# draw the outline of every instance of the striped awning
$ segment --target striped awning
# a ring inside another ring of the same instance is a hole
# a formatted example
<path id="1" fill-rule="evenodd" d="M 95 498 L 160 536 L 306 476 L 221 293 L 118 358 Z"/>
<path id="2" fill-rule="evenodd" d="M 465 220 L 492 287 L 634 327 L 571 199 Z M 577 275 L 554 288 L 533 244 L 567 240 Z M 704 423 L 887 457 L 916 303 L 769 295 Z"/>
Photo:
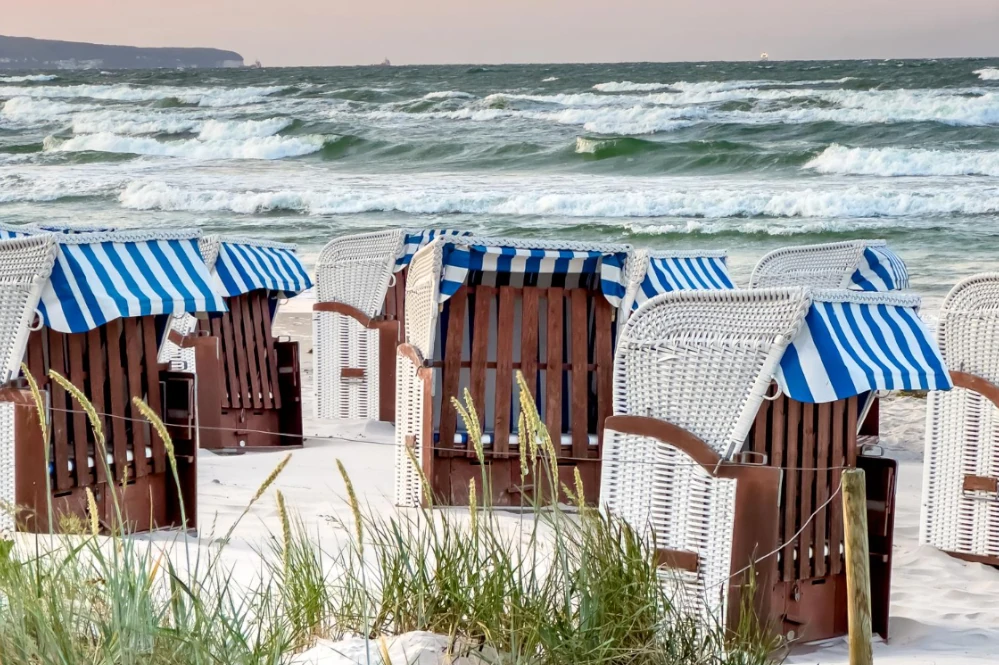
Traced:
<path id="1" fill-rule="evenodd" d="M 647 258 L 648 262 L 644 277 L 636 292 L 632 308 L 636 309 L 649 299 L 666 292 L 693 290 L 719 290 L 735 288 L 727 267 L 725 252 L 698 251 L 657 254 L 649 253 Z"/>
<path id="2" fill-rule="evenodd" d="M 899 256 L 886 246 L 882 244 L 873 244 L 865 248 L 856 269 L 851 278 L 852 284 L 851 288 L 863 291 L 891 291 L 909 288 L 909 277 L 905 264 Z"/>
<path id="3" fill-rule="evenodd" d="M 550 276 L 552 285 L 558 285 L 561 276 L 578 275 L 598 275 L 601 290 L 605 297 L 613 306 L 618 307 L 625 295 L 626 283 L 625 265 L 632 248 L 626 245 L 594 244 L 570 242 L 551 243 L 504 239 L 477 239 L 457 237 L 444 241 L 442 254 L 443 270 L 438 300 L 442 303 L 456 293 L 473 271 L 543 277 Z"/>
<path id="4" fill-rule="evenodd" d="M 211 278 L 198 250 L 199 231 L 175 231 L 177 232 L 62 233 L 54 234 L 59 244 L 59 251 L 50 279 L 43 288 L 39 308 L 44 324 L 57 331 L 69 333 L 87 332 L 118 318 L 152 315 L 226 311 L 224 301 L 212 287 Z"/>
<path id="5" fill-rule="evenodd" d="M 919 297 L 883 293 L 861 293 L 846 290 L 814 292 L 812 305 L 799 332 L 788 347 L 780 363 L 776 378 L 784 393 L 799 402 L 825 403 L 876 390 L 947 390 L 953 386 L 934 338 L 918 315 Z"/>
<path id="6" fill-rule="evenodd" d="M 295 245 L 239 238 L 222 237 L 218 255 L 214 266 L 215 286 L 225 297 L 235 297 L 255 290 L 266 289 L 276 297 L 291 297 L 311 287 L 312 281 L 297 254 Z"/>
<path id="7" fill-rule="evenodd" d="M 394 271 L 399 272 L 409 265 L 417 251 L 437 238 L 444 236 L 470 236 L 472 232 L 452 229 L 418 229 L 414 230 L 407 230 L 404 237 L 402 250 L 396 261 Z"/>

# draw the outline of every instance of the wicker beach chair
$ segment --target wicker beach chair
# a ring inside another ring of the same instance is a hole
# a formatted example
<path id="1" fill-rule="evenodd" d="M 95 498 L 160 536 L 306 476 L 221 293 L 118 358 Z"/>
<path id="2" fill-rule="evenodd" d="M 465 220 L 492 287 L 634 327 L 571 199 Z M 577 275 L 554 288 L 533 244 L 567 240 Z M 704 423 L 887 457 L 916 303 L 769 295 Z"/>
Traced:
<path id="1" fill-rule="evenodd" d="M 787 288 L 669 293 L 650 300 L 631 317 L 618 342 L 614 379 L 614 415 L 606 422 L 600 503 L 656 542 L 664 583 L 697 616 L 735 627 L 747 584 L 755 584 L 754 604 L 759 617 L 797 638 L 812 641 L 845 632 L 842 518 L 835 497 L 842 467 L 861 466 L 868 474 L 875 630 L 886 635 L 893 521 L 894 462 L 859 455 L 857 431 L 859 397 L 877 389 L 949 389 L 949 376 L 926 328 L 915 314 L 919 299 L 904 295 Z"/>
<path id="2" fill-rule="evenodd" d="M 196 525 L 196 447 L 194 438 L 196 381 L 192 374 L 161 370 L 158 353 L 167 317 L 188 312 L 222 312 L 226 305 L 214 289 L 198 250 L 198 231 L 44 232 L 26 227 L 7 231 L 19 237 L 4 246 L 12 253 L 0 260 L 0 266 L 12 268 L 10 276 L 0 278 L 0 291 L 8 308 L 2 313 L 4 378 L 12 381 L 0 394 L 0 418 L 3 422 L 0 456 L 15 463 L 4 466 L 0 485 L 8 495 L 13 485 L 17 527 L 27 530 L 58 528 L 63 515 L 87 516 L 87 490 L 96 498 L 101 524 L 110 524 L 119 505 L 126 517 L 125 530 L 142 531 L 165 526 L 184 526 L 179 507 L 183 501 L 190 528 Z M 130 400 L 139 396 L 171 428 L 181 492 L 168 469 L 165 444 Z M 103 421 L 104 442 L 96 437 L 80 404 L 47 374 L 51 370 L 63 375 L 91 401 Z M 43 394 L 51 436 L 44 441 L 34 400 L 15 374 L 22 359 Z M 43 522 L 50 501 L 57 521 L 51 525 Z"/>
<path id="3" fill-rule="evenodd" d="M 847 289 L 867 291 L 894 291 L 908 288 L 909 280 L 904 262 L 881 240 L 859 240 L 814 245 L 785 247 L 776 250 L 764 256 L 755 267 L 750 280 L 750 288 L 764 288 L 786 286 L 808 286 L 827 289 Z"/>
<path id="4" fill-rule="evenodd" d="M 404 302 L 407 267 L 418 250 L 438 236 L 458 235 L 463 232 L 443 229 L 424 230 L 397 229 L 386 231 L 342 236 L 329 242 L 321 253 L 316 268 L 317 299 L 313 314 L 317 418 L 326 420 L 347 419 L 395 420 L 395 347 L 402 341 L 401 328 L 404 317 Z"/>
<path id="5" fill-rule="evenodd" d="M 454 505 L 468 505 L 468 479 L 480 476 L 480 468 L 470 453 L 468 434 L 451 403 L 468 389 L 480 418 L 492 481 L 493 505 L 517 505 L 521 500 L 516 425 L 519 413 L 514 371 L 522 371 L 560 455 L 562 480 L 572 484 L 574 467 L 580 470 L 595 503 L 599 476 L 599 443 L 605 418 L 612 412 L 611 377 L 616 320 L 626 291 L 627 264 L 632 249 L 626 245 L 455 237 L 433 241 L 413 257 L 406 285 L 405 342 L 400 346 L 397 373 L 397 421 L 396 502 L 404 507 L 418 505 L 422 499 L 420 484 L 405 448 L 410 447 L 420 458 L 438 501 Z"/>
<path id="6" fill-rule="evenodd" d="M 938 341 L 953 378 L 955 390 L 930 393 L 927 412 L 920 542 L 931 545 L 962 559 L 999 565 L 999 344 L 999 272 L 974 275 L 958 283 L 944 300 L 938 332 Z"/>
<path id="7" fill-rule="evenodd" d="M 224 296 L 228 311 L 220 316 L 200 320 L 190 315 L 175 317 L 161 351 L 161 361 L 201 373 L 199 396 L 199 446 L 210 449 L 237 449 L 300 446 L 303 428 L 299 349 L 298 342 L 275 338 L 271 325 L 284 298 L 292 297 L 312 287 L 312 282 L 299 257 L 295 245 L 241 237 L 213 235 L 202 238 L 199 246 L 202 257 L 211 274 L 214 287 Z"/>

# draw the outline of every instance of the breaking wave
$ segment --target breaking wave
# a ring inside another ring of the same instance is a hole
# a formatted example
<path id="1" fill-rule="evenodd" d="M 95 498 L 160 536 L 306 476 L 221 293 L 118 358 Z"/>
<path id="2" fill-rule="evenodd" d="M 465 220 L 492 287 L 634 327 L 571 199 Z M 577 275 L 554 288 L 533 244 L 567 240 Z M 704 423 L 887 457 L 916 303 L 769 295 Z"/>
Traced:
<path id="1" fill-rule="evenodd" d="M 802 167 L 825 174 L 884 176 L 962 176 L 966 175 L 999 176 L 999 151 L 953 151 L 901 148 L 851 148 L 833 144 Z"/>
<path id="2" fill-rule="evenodd" d="M 981 80 L 990 81 L 999 80 L 999 68 L 989 67 L 974 71 L 973 73 L 977 74 Z"/>
<path id="3" fill-rule="evenodd" d="M 37 74 L 39 75 L 28 75 L 18 76 L 0 77 L 0 83 L 19 83 L 44 82 L 56 80 L 59 76 L 53 75 Z"/>
<path id="4" fill-rule="evenodd" d="M 328 140 L 325 136 L 251 136 L 218 140 L 195 139 L 164 141 L 148 137 L 126 136 L 105 132 L 76 136 L 65 141 L 52 137 L 47 137 L 44 144 L 46 152 L 98 152 L 184 158 L 196 160 L 252 159 L 259 160 L 272 160 L 303 156 L 320 151 Z"/>
<path id="5" fill-rule="evenodd" d="M 234 191 L 215 189 L 190 189 L 159 182 L 133 182 L 121 194 L 118 201 L 128 209 L 202 212 L 229 212 L 249 214 L 280 210 L 312 215 L 355 214 L 374 212 L 399 212 L 413 214 L 486 214 L 490 215 L 633 218 L 660 217 L 699 218 L 822 218 L 826 219 L 997 214 L 999 210 L 999 187 L 969 191 L 849 187 L 777 191 L 755 188 L 669 190 L 666 186 L 616 189 L 609 186 L 559 190 L 524 191 L 525 187 L 486 188 L 462 187 L 460 183 L 432 185 L 428 180 L 421 186 L 336 187 L 325 190 Z"/>
<path id="6" fill-rule="evenodd" d="M 618 82 L 611 82 L 594 84 L 593 89 L 603 92 L 651 91 L 662 90 L 670 87 L 670 84 L 658 83 L 637 83 L 629 81 L 622 81 Z"/>
<path id="7" fill-rule="evenodd" d="M 77 99 L 81 98 L 123 102 L 148 102 L 168 100 L 177 100 L 181 103 L 206 107 L 215 107 L 238 106 L 261 102 L 268 97 L 286 90 L 284 86 L 249 87 L 239 88 L 195 88 L 155 86 L 145 87 L 128 84 L 108 85 L 39 86 L 33 87 L 0 87 L 0 97 L 14 97 L 24 95 L 35 98 L 56 99 Z"/>

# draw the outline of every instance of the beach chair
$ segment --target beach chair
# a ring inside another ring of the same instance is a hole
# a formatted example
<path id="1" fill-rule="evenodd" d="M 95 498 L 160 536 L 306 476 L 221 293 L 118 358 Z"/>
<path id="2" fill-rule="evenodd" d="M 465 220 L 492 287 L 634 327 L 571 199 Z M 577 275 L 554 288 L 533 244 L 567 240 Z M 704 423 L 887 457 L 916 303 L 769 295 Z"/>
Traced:
<path id="1" fill-rule="evenodd" d="M 884 240 L 857 240 L 813 245 L 784 247 L 773 251 L 763 257 L 755 267 L 750 280 L 750 288 L 765 288 L 785 286 L 806 286 L 829 289 L 848 289 L 866 291 L 892 291 L 908 289 L 909 279 L 905 264 L 897 254 L 889 248 Z"/>
<path id="2" fill-rule="evenodd" d="M 320 254 L 316 269 L 317 299 L 313 313 L 316 417 L 323 420 L 365 419 L 395 422 L 395 349 L 402 340 L 407 269 L 412 258 L 417 251 L 438 236 L 460 235 L 464 232 L 442 229 L 426 230 L 396 229 L 387 231 L 341 236 L 329 242 Z"/>
<path id="3" fill-rule="evenodd" d="M 786 286 L 806 286 L 822 289 L 843 289 L 884 292 L 909 289 L 909 275 L 904 261 L 882 240 L 871 239 L 779 248 L 764 256 L 755 267 L 750 280 L 750 288 L 762 288 Z M 859 421 L 860 434 L 867 446 L 877 445 L 880 434 L 879 396 L 873 393 L 862 399 Z"/>
<path id="4" fill-rule="evenodd" d="M 3 500 L 17 506 L 16 527 L 30 531 L 49 531 L 47 503 L 51 500 L 56 530 L 68 519 L 87 520 L 88 489 L 96 500 L 101 525 L 115 525 L 116 505 L 120 507 L 128 532 L 169 526 L 195 528 L 197 523 L 195 417 L 196 386 L 193 374 L 162 369 L 157 357 L 169 315 L 191 312 L 222 312 L 226 306 L 213 286 L 198 250 L 198 231 L 39 233 L 36 229 L 8 229 L 4 232 L 17 238 L 4 244 L 0 260 L 4 373 L 7 384 L 0 396 L 0 447 Z M 179 490 L 169 463 L 164 442 L 130 400 L 135 397 L 143 398 L 167 426 L 174 444 Z M 91 401 L 103 425 L 103 446 L 79 402 L 47 375 L 50 369 L 64 376 Z M 17 369 L 23 359 L 42 392 L 49 439 L 44 441 L 34 401 Z M 181 521 L 181 504 L 189 521 Z"/>
<path id="5" fill-rule="evenodd" d="M 614 415 L 606 421 L 600 502 L 604 509 L 620 516 L 656 543 L 664 584 L 693 614 L 735 629 L 747 589 L 756 588 L 753 605 L 762 622 L 793 638 L 809 641 L 843 634 L 847 627 L 841 501 L 836 496 L 843 467 L 859 467 L 866 470 L 874 630 L 887 636 L 894 507 L 895 462 L 860 454 L 857 431 L 860 396 L 877 389 L 937 390 L 951 387 L 940 353 L 916 312 L 918 298 L 896 294 L 813 290 L 805 286 L 764 289 L 669 293 L 649 301 L 631 317 L 618 342 L 614 372 Z"/>
<path id="6" fill-rule="evenodd" d="M 629 283 L 623 307 L 624 312 L 629 313 L 637 309 L 648 300 L 663 293 L 691 290 L 720 290 L 736 288 L 727 268 L 727 254 L 723 251 L 700 250 L 678 251 L 656 251 L 645 249 L 636 249 L 629 265 Z"/>
<path id="7" fill-rule="evenodd" d="M 399 348 L 397 375 L 397 421 L 396 502 L 404 507 L 418 505 L 422 499 L 419 477 L 404 448 L 410 447 L 420 460 L 440 502 L 467 506 L 469 478 L 481 478 L 479 463 L 469 445 L 468 434 L 451 402 L 469 389 L 484 433 L 483 442 L 492 478 L 493 505 L 519 505 L 522 495 L 516 426 L 519 416 L 515 371 L 522 371 L 560 456 L 559 474 L 571 486 L 576 467 L 587 481 L 588 499 L 595 503 L 599 468 L 599 443 L 605 417 L 611 414 L 611 376 L 618 311 L 625 296 L 627 263 L 631 250 L 627 245 L 455 237 L 436 240 L 417 253 L 411 262 L 406 288 L 405 341 Z"/>
<path id="8" fill-rule="evenodd" d="M 296 246 L 240 237 L 212 235 L 202 238 L 200 245 L 202 255 L 211 272 L 215 288 L 224 296 L 228 311 L 218 316 L 197 318 L 189 315 L 174 319 L 161 358 L 183 367 L 196 368 L 199 376 L 199 446 L 208 449 L 241 450 L 301 446 L 303 429 L 299 343 L 273 335 L 272 323 L 282 301 L 312 287 L 312 282 L 298 256 Z"/>
<path id="9" fill-rule="evenodd" d="M 999 386 L 999 272 L 974 275 L 958 283 L 944 300 L 937 338 L 956 388 L 952 391 L 931 393 L 928 400 L 923 476 L 920 541 L 962 559 L 999 566 Z"/>

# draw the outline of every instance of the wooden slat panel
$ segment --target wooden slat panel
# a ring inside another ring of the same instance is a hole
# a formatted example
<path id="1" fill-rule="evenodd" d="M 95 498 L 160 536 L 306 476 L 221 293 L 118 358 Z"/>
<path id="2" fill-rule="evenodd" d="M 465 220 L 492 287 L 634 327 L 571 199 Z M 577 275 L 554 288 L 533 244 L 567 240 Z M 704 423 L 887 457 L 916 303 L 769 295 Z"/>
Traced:
<path id="1" fill-rule="evenodd" d="M 583 289 L 572 289 L 570 293 L 571 377 L 570 423 L 572 434 L 572 457 L 584 458 L 588 456 L 588 405 L 589 401 L 588 362 L 588 306 L 589 294 Z"/>
<path id="2" fill-rule="evenodd" d="M 558 454 L 563 455 L 561 444 L 562 418 L 562 394 L 564 315 L 564 289 L 556 287 L 547 289 L 548 298 L 547 319 L 547 353 L 545 422 Z"/>
<path id="3" fill-rule="evenodd" d="M 221 354 L 227 377 L 228 405 L 232 408 L 242 408 L 243 401 L 240 391 L 239 373 L 234 359 L 233 350 L 236 344 L 233 327 L 231 312 L 226 312 L 219 317 L 219 326 L 222 330 L 221 345 Z"/>
<path id="4" fill-rule="evenodd" d="M 522 301 L 522 332 L 520 358 L 521 371 L 533 397 L 537 397 L 536 393 L 538 364 L 540 290 L 535 287 L 524 287 Z"/>
<path id="5" fill-rule="evenodd" d="M 74 451 L 76 487 L 85 487 L 94 483 L 88 461 L 89 455 L 88 437 L 89 429 L 86 415 L 81 404 L 77 403 L 74 399 L 68 398 L 69 408 L 73 409 L 72 418 L 72 447 Z M 86 377 L 84 367 L 85 344 L 86 334 L 82 333 L 66 335 L 68 349 L 69 379 L 72 384 L 81 390 L 86 391 Z"/>
<path id="6" fill-rule="evenodd" d="M 261 398 L 263 409 L 273 409 L 273 402 L 272 395 L 278 393 L 278 387 L 276 374 L 272 374 L 268 357 L 268 342 L 263 330 L 263 319 L 269 318 L 269 310 L 265 297 L 266 291 L 256 291 L 249 294 L 249 319 L 251 323 L 255 340 L 252 348 L 255 352 L 261 390 Z"/>
<path id="7" fill-rule="evenodd" d="M 846 457 L 846 466 L 856 469 L 857 463 L 857 441 L 859 401 L 857 397 L 850 397 L 847 403 L 847 414 L 846 431 L 843 433 L 846 441 L 845 447 Z"/>
<path id="8" fill-rule="evenodd" d="M 56 490 L 65 490 L 72 487 L 72 479 L 69 469 L 69 454 L 71 446 L 67 424 L 67 409 L 72 408 L 68 394 L 53 380 L 50 384 L 52 404 L 52 427 L 53 449 L 52 461 L 55 466 Z M 49 368 L 64 376 L 68 375 L 63 344 L 64 334 L 48 329 L 47 334 L 47 341 L 49 352 Z"/>
<path id="9" fill-rule="evenodd" d="M 270 304 L 265 295 L 261 294 L 260 305 L 262 312 L 261 321 L 261 332 L 265 345 L 265 351 L 272 390 L 271 401 L 273 408 L 278 409 L 282 408 L 280 384 L 280 376 L 278 370 L 277 353 L 275 347 L 275 341 L 272 329 L 270 310 Z"/>
<path id="10" fill-rule="evenodd" d="M 108 371 L 108 379 L 110 386 L 110 399 L 112 435 L 109 441 L 115 466 L 114 472 L 116 482 L 121 482 L 127 470 L 127 437 L 126 420 L 131 414 L 127 404 L 127 390 L 121 352 L 121 336 L 123 328 L 123 321 L 119 319 L 106 324 Z"/>
<path id="11" fill-rule="evenodd" d="M 845 434 L 846 406 L 843 400 L 838 400 L 832 403 L 832 446 L 831 465 L 833 469 L 831 475 L 831 486 L 835 492 L 840 486 L 842 475 L 841 467 L 845 464 L 847 439 Z M 841 551 L 844 535 L 842 505 L 841 497 L 832 501 L 829 512 L 830 532 L 830 555 L 829 574 L 836 575 L 843 571 L 842 564 Z"/>
<path id="12" fill-rule="evenodd" d="M 783 580 L 788 581 L 795 580 L 797 567 L 794 560 L 795 548 L 791 539 L 798 527 L 797 515 L 798 497 L 798 452 L 801 403 L 790 399 L 787 402 L 787 424 L 785 446 L 786 472 L 786 489 L 784 495 L 784 521 L 782 537 L 783 545 Z"/>
<path id="13" fill-rule="evenodd" d="M 451 397 L 461 398 L 458 392 L 460 384 L 460 367 L 465 326 L 468 295 L 468 287 L 463 285 L 449 300 L 449 313 L 445 365 L 442 376 L 442 385 L 440 425 L 440 440 L 437 447 L 451 449 L 454 445 L 454 437 L 457 427 L 457 413 L 451 403 Z"/>
<path id="14" fill-rule="evenodd" d="M 755 419 L 755 423 L 753 429 L 753 439 L 750 443 L 752 452 L 766 454 L 768 441 L 769 441 L 767 424 L 771 416 L 771 409 L 772 403 L 764 401 L 761 405 Z"/>
<path id="15" fill-rule="evenodd" d="M 501 454 L 509 452 L 509 440 L 511 420 L 513 368 L 513 334 L 508 334 L 515 317 L 515 289 L 508 286 L 499 287 L 499 296 L 497 313 L 499 333 L 497 339 L 496 370 L 495 379 L 494 451 Z"/>
<path id="16" fill-rule="evenodd" d="M 240 358 L 244 359 L 249 378 L 248 382 L 253 408 L 258 409 L 263 409 L 261 373 L 262 368 L 258 363 L 258 353 L 256 326 L 252 314 L 250 300 L 253 294 L 245 294 L 237 299 L 240 313 L 240 321 L 242 325 L 244 344 L 237 349 Z"/>
<path id="17" fill-rule="evenodd" d="M 786 425 L 786 416 L 787 400 L 786 396 L 782 395 L 771 403 L 771 424 L 772 430 L 770 434 L 769 459 L 770 466 L 781 468 L 784 462 L 784 448 L 783 443 L 785 439 Z"/>
<path id="18" fill-rule="evenodd" d="M 158 363 L 158 344 L 155 321 L 154 317 L 145 317 L 139 321 L 142 327 L 144 347 L 144 366 L 146 375 L 147 391 L 146 401 L 156 413 L 163 418 Z M 167 470 L 166 455 L 164 443 L 156 430 L 152 428 L 151 433 L 152 462 L 154 471 L 161 474 Z"/>
<path id="19" fill-rule="evenodd" d="M 125 318 L 124 327 L 126 350 L 128 392 L 128 399 L 130 403 L 133 397 L 144 397 L 142 379 L 143 374 L 142 341 L 138 324 L 136 318 Z M 132 450 L 136 476 L 141 477 L 150 474 L 150 465 L 145 452 L 148 444 L 146 423 L 137 409 L 131 408 L 130 417 L 134 419 L 132 423 Z"/>
<path id="20" fill-rule="evenodd" d="M 829 499 L 829 467 L 832 421 L 832 403 L 826 403 L 817 405 L 818 415 L 817 432 L 818 440 L 815 478 L 816 492 L 815 500 L 817 512 L 815 523 L 815 575 L 819 577 L 824 576 L 827 570 L 826 557 L 826 545 L 828 541 L 828 508 L 819 508 Z"/>
<path id="21" fill-rule="evenodd" d="M 486 407 L 485 400 L 487 377 L 486 365 L 488 358 L 489 339 L 491 327 L 490 314 L 491 305 L 495 297 L 496 289 L 488 286 L 479 286 L 475 288 L 474 305 L 474 326 L 471 330 L 471 338 L 472 342 L 471 353 L 470 391 L 475 409 L 478 416 L 480 427 L 484 428 Z"/>
<path id="22" fill-rule="evenodd" d="M 597 431 L 602 445 L 605 420 L 613 414 L 613 350 L 612 339 L 613 313 L 610 305 L 604 297 L 599 295 L 594 297 L 595 343 L 594 362 L 596 366 L 597 398 Z"/>
<path id="23" fill-rule="evenodd" d="M 227 316 L 231 321 L 233 340 L 234 344 L 227 349 L 227 354 L 231 356 L 234 365 L 236 369 L 236 383 L 240 404 L 244 408 L 251 408 L 254 399 L 250 396 L 251 390 L 249 382 L 249 371 L 247 364 L 246 343 L 243 335 L 242 310 L 238 299 L 230 298 L 229 303 L 230 312 Z"/>
<path id="24" fill-rule="evenodd" d="M 47 328 L 43 328 L 30 334 L 27 350 L 27 361 L 30 372 L 34 378 L 40 390 L 44 390 L 48 382 L 47 373 L 47 369 L 45 365 L 44 350 L 47 344 Z"/>
<path id="25" fill-rule="evenodd" d="M 800 480 L 800 493 L 799 528 L 803 528 L 799 543 L 799 574 L 803 580 L 813 576 L 812 556 L 809 549 L 815 546 L 814 529 L 814 522 L 809 519 L 814 508 L 813 504 L 815 455 L 816 451 L 815 413 L 815 404 L 805 403 L 802 407 L 802 448 L 799 465 L 801 469 Z"/>
<path id="26" fill-rule="evenodd" d="M 105 395 L 107 378 L 107 358 L 106 349 L 103 344 L 101 327 L 87 332 L 87 356 L 90 385 L 90 398 L 98 414 L 98 418 L 101 423 L 105 438 L 109 435 L 109 422 L 103 414 L 107 412 Z M 107 475 L 105 466 L 107 453 L 106 443 L 103 450 L 99 448 L 95 436 L 95 469 L 97 483 L 101 484 L 107 482 Z"/>

